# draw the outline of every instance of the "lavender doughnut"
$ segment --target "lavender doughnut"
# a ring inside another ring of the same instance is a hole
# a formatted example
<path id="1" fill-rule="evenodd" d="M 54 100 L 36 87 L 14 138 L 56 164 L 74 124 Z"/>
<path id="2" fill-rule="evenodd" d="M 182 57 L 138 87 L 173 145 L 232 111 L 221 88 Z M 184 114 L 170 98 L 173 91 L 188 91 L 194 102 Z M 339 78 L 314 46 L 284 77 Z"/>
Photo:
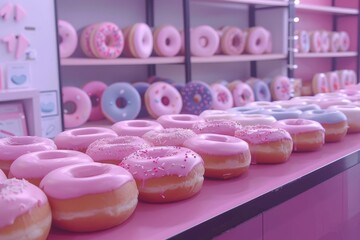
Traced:
<path id="1" fill-rule="evenodd" d="M 183 99 L 183 112 L 185 113 L 198 115 L 202 112 L 211 108 L 213 100 L 213 95 L 211 89 L 206 83 L 200 82 L 190 82 L 185 85 L 181 90 L 181 95 Z"/>

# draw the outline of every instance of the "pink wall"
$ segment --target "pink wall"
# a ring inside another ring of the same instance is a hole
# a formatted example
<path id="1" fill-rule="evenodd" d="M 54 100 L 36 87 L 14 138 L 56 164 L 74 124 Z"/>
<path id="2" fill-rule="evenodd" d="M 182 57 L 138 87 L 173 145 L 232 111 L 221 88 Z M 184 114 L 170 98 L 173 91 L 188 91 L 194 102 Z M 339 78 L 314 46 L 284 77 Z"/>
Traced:
<path id="1" fill-rule="evenodd" d="M 325 30 L 332 31 L 332 23 L 333 15 L 325 13 L 302 11 L 298 9 L 297 14 L 301 20 L 296 26 L 297 30 Z M 295 76 L 301 78 L 305 81 L 311 81 L 314 74 L 320 72 L 324 72 L 331 71 L 331 65 L 332 61 L 331 58 L 317 58 L 315 59 L 296 59 L 296 63 L 298 66 L 298 70 L 296 70 Z M 349 33 L 351 42 L 350 51 L 357 51 L 357 39 L 358 33 L 357 20 L 357 16 L 345 16 L 338 20 L 338 31 L 345 31 Z M 337 69 L 351 69 L 356 70 L 357 57 L 351 57 L 349 58 L 337 58 Z M 301 3 L 327 6 L 331 6 L 331 0 L 302 0 Z M 358 8 L 358 1 L 353 0 L 349 1 L 342 1 L 338 0 L 336 3 L 337 6 L 354 8 Z"/>

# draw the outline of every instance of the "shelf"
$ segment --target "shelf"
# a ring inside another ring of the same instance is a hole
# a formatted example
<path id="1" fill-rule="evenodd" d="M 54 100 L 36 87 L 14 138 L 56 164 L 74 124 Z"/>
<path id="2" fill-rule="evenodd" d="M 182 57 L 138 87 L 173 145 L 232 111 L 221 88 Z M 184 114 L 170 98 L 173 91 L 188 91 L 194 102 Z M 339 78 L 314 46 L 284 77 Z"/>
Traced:
<path id="1" fill-rule="evenodd" d="M 170 64 L 183 63 L 184 61 L 184 57 L 182 56 L 178 56 L 176 57 L 152 57 L 143 59 L 133 58 L 127 58 L 107 59 L 103 59 L 81 58 L 69 58 L 61 59 L 61 65 L 64 66 L 85 66 L 108 65 L 135 65 L 158 64 Z"/>
<path id="2" fill-rule="evenodd" d="M 1 90 L 0 93 L 0 102 L 5 101 L 12 101 L 28 99 L 38 98 L 39 94 L 39 91 L 34 89 L 14 89 L 12 90 Z"/>
<path id="3" fill-rule="evenodd" d="M 84 66 L 117 65 L 135 65 L 158 64 L 169 64 L 184 63 L 184 56 L 179 56 L 177 57 L 153 57 L 145 59 L 126 58 L 110 59 L 100 59 L 78 58 L 73 58 L 61 59 L 61 66 Z M 237 56 L 219 55 L 208 57 L 192 57 L 191 60 L 192 63 L 207 63 L 230 62 L 257 61 L 274 60 L 283 59 L 287 58 L 285 54 L 266 54 L 264 55 L 241 55 Z"/>
<path id="4" fill-rule="evenodd" d="M 251 5 L 266 6 L 276 6 L 283 7 L 288 6 L 288 2 L 286 1 L 278 0 L 280 1 L 270 0 L 196 0 L 199 2 L 207 2 L 222 3 L 226 3 L 245 4 Z"/>
<path id="5" fill-rule="evenodd" d="M 239 178 L 228 180 L 213 180 L 205 179 L 203 187 L 199 194 L 187 200 L 165 204 L 151 204 L 139 202 L 134 214 L 124 224 L 108 230 L 91 233 L 70 233 L 53 228 L 49 236 L 49 240 L 85 239 L 89 240 L 102 239 L 106 240 L 115 239 L 121 236 L 125 239 L 166 239 L 174 237 L 178 239 L 210 239 L 214 236 L 251 218 L 289 199 L 293 196 L 307 190 L 345 170 L 359 164 L 360 134 L 352 134 L 346 136 L 342 142 L 336 143 L 327 143 L 320 151 L 305 153 L 293 153 L 290 160 L 283 164 L 267 165 L 251 165 L 247 174 Z"/>
<path id="6" fill-rule="evenodd" d="M 192 57 L 191 60 L 192 63 L 211 63 L 230 62 L 241 62 L 254 61 L 258 61 L 275 60 L 286 59 L 286 55 L 284 54 L 266 54 L 264 55 L 243 55 L 235 56 L 219 55 L 208 57 Z"/>
<path id="7" fill-rule="evenodd" d="M 356 15 L 359 13 L 358 9 L 348 8 L 337 7 L 327 6 L 323 6 L 307 4 L 297 4 L 299 5 L 295 5 L 296 9 L 302 10 L 319 12 L 332 14 L 347 15 Z"/>
<path id="8" fill-rule="evenodd" d="M 341 57 L 355 57 L 357 56 L 357 52 L 329 52 L 325 53 L 295 53 L 295 58 L 324 58 Z"/>

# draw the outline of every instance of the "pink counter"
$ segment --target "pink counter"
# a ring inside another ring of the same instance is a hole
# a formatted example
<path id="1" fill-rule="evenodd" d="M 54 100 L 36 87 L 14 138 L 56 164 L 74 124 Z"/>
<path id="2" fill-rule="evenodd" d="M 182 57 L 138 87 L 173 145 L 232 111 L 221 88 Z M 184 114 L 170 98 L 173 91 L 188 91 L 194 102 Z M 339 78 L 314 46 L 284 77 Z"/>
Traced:
<path id="1" fill-rule="evenodd" d="M 86 234 L 76 234 L 53 229 L 48 239 L 85 239 L 89 240 L 94 239 L 133 239 L 166 239 L 171 237 L 189 239 L 189 236 L 206 236 L 206 238 L 217 235 L 303 192 L 359 163 L 358 150 L 360 150 L 360 133 L 346 136 L 345 141 L 325 145 L 322 150 L 310 153 L 293 154 L 289 162 L 279 165 L 257 165 L 251 166 L 248 173 L 244 176 L 233 180 L 219 181 L 206 179 L 202 190 L 198 195 L 185 201 L 168 204 L 153 204 L 139 203 L 134 215 L 125 223 L 118 227 L 104 231 Z"/>

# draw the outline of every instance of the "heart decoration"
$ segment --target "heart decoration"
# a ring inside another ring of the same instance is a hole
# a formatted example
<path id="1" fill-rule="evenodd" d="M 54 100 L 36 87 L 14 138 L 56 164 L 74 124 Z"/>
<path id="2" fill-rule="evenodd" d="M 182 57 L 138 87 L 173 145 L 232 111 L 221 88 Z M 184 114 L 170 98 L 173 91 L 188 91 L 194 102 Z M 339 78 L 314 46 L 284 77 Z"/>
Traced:
<path id="1" fill-rule="evenodd" d="M 45 103 L 41 103 L 41 112 L 45 113 L 49 113 L 53 111 L 54 111 L 55 107 L 54 103 L 52 102 L 49 102 Z"/>
<path id="2" fill-rule="evenodd" d="M 27 80 L 27 76 L 24 74 L 20 74 L 22 75 L 13 75 L 11 78 L 11 82 L 15 84 L 16 85 L 23 85 Z"/>

